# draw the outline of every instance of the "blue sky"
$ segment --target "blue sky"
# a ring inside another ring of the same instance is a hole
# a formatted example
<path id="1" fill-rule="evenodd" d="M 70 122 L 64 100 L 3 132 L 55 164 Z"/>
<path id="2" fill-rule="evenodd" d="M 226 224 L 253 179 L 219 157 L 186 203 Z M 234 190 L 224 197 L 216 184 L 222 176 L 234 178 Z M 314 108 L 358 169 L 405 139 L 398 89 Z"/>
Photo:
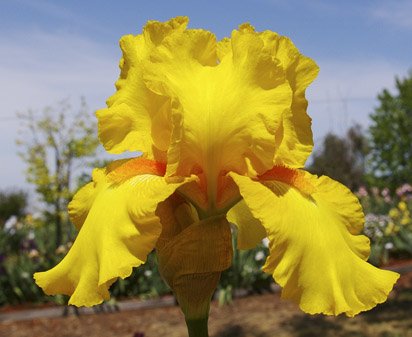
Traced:
<path id="1" fill-rule="evenodd" d="M 23 174 L 24 165 L 16 154 L 17 150 L 14 141 L 17 135 L 18 123 L 15 112 L 30 109 L 39 110 L 64 98 L 70 97 L 75 102 L 81 95 L 85 96 L 92 111 L 105 106 L 105 99 L 114 92 L 114 83 L 118 75 L 118 63 L 120 56 L 118 41 L 123 34 L 138 34 L 147 20 L 165 20 L 178 15 L 189 15 L 191 27 L 211 30 L 220 38 L 227 36 L 242 22 L 250 22 L 259 30 L 269 29 L 291 38 L 302 53 L 314 59 L 320 65 L 320 75 L 307 92 L 309 103 L 308 113 L 312 116 L 315 142 L 319 143 L 326 132 L 331 131 L 342 134 L 353 122 L 368 126 L 368 115 L 376 104 L 376 94 L 384 88 L 393 88 L 394 76 L 405 76 L 408 70 L 412 68 L 412 1 L 346 1 L 318 0 L 304 1 L 284 0 L 190 1 L 186 0 L 166 1 L 93 1 L 3 0 L 0 4 L 0 115 L 0 188 L 13 187 L 27 187 Z"/>

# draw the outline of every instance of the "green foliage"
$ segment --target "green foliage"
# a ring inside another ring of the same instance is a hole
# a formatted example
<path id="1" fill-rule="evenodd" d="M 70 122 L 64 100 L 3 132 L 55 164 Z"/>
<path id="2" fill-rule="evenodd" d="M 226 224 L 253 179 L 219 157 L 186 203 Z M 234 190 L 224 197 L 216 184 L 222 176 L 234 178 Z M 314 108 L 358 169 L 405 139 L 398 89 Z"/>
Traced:
<path id="1" fill-rule="evenodd" d="M 54 233 L 55 228 L 51 228 L 45 224 L 44 218 L 33 218 L 30 214 L 25 217 L 19 219 L 7 230 L 0 230 L 0 305 L 17 304 L 28 302 L 47 302 L 51 301 L 60 304 L 67 304 L 68 296 L 48 296 L 34 283 L 33 274 L 38 271 L 48 270 L 58 264 L 71 247 L 71 241 L 54 249 L 54 243 L 49 239 Z M 156 258 L 153 251 L 149 256 L 146 264 L 135 270 L 129 278 L 116 282 L 111 289 L 112 295 L 117 298 L 123 298 L 131 296 L 139 296 L 143 295 L 149 297 L 158 296 L 170 292 L 157 271 Z"/>
<path id="2" fill-rule="evenodd" d="M 34 272 L 50 268 L 61 259 L 61 255 L 55 253 L 50 243 L 48 230 L 36 219 L 33 218 L 30 214 L 25 217 L 17 220 L 10 229 L 0 231 L 0 290 L 0 305 L 9 304 L 15 304 L 27 302 L 43 302 L 49 300 L 49 297 L 44 295 L 41 289 L 35 284 L 32 276 Z"/>
<path id="3" fill-rule="evenodd" d="M 0 231 L 0 290 L 0 305 L 25 303 L 26 302 L 46 302 L 50 301 L 60 304 L 67 303 L 68 298 L 64 296 L 46 296 L 34 282 L 32 276 L 34 272 L 50 269 L 60 261 L 71 247 L 71 242 L 59 246 L 56 250 L 50 239 L 54 229 L 45 225 L 44 218 L 34 218 L 30 215 L 18 220 L 9 231 Z M 229 303 L 236 291 L 240 289 L 249 293 L 254 293 L 269 290 L 272 282 L 271 276 L 263 273 L 260 269 L 263 264 L 268 253 L 268 248 L 260 243 L 255 249 L 244 251 L 234 250 L 233 264 L 229 269 L 223 272 L 219 286 L 220 299 L 221 303 Z M 148 257 L 146 263 L 134 269 L 132 274 L 126 279 L 120 279 L 112 285 L 110 291 L 113 297 L 119 299 L 130 297 L 136 297 L 151 298 L 170 293 L 170 290 L 161 277 L 158 271 L 156 255 L 153 251 Z M 236 247 L 236 232 L 234 232 L 233 239 Z"/>
<path id="4" fill-rule="evenodd" d="M 92 120 L 84 99 L 82 99 L 76 113 L 70 103 L 66 100 L 55 106 L 47 107 L 39 114 L 29 111 L 18 115 L 22 123 L 21 138 L 16 141 L 21 148 L 20 155 L 27 165 L 26 175 L 27 181 L 35 186 L 40 199 L 46 206 L 45 214 L 48 218 L 48 222 L 54 224 L 56 237 L 55 248 L 62 243 L 64 228 L 68 226 L 66 207 L 73 194 L 73 181 L 82 174 L 82 170 L 93 157 L 99 143 L 96 135 L 95 124 Z"/>
<path id="5" fill-rule="evenodd" d="M 64 256 L 71 247 L 71 241 L 55 249 L 54 244 L 49 237 L 55 234 L 55 227 L 50 228 L 46 223 L 44 217 L 34 218 L 30 214 L 16 221 L 13 227 L 6 230 L 0 230 L 0 299 L 0 305 L 30 302 L 45 302 L 52 301 L 59 304 L 67 303 L 67 297 L 61 296 L 46 296 L 35 284 L 31 274 L 37 271 L 47 270 L 56 265 Z M 364 207 L 366 215 L 365 233 L 371 240 L 371 254 L 370 261 L 377 265 L 382 265 L 393 259 L 412 258 L 412 186 L 406 185 L 398 189 L 398 195 L 390 194 L 388 189 L 382 190 L 371 188 L 369 192 L 363 190 L 358 194 Z M 234 249 L 233 261 L 231 267 L 222 273 L 221 279 L 218 287 L 219 299 L 220 304 L 230 303 L 234 295 L 240 291 L 246 294 L 270 291 L 273 280 L 271 275 L 263 273 L 261 269 L 268 254 L 268 248 L 262 243 L 253 249 L 245 251 Z M 134 269 L 132 275 L 124 280 L 120 279 L 111 286 L 111 295 L 118 299 L 130 297 L 155 297 L 171 292 L 159 274 L 155 252 L 152 252 L 144 265 Z M 236 230 L 233 234 L 233 247 L 237 246 Z"/>
<path id="6" fill-rule="evenodd" d="M 396 93 L 392 94 L 385 88 L 378 96 L 379 105 L 370 116 L 372 123 L 370 128 L 371 146 L 371 156 L 369 173 L 370 178 L 374 185 L 382 188 L 387 186 L 392 192 L 399 185 L 412 182 L 412 131 L 412 70 L 408 76 L 402 79 L 396 77 Z"/>
<path id="7" fill-rule="evenodd" d="M 264 273 L 261 269 L 269 252 L 267 247 L 261 243 L 253 249 L 247 250 L 241 250 L 234 248 L 233 253 L 233 259 L 231 267 L 222 273 L 218 288 L 219 292 L 219 303 L 222 304 L 230 303 L 236 290 L 240 289 L 249 293 L 260 293 L 264 291 L 270 291 L 270 286 L 272 282 L 272 276 Z M 237 247 L 237 231 L 232 232 L 233 247 Z"/>
<path id="8" fill-rule="evenodd" d="M 367 140 L 358 124 L 349 129 L 345 137 L 340 137 L 337 135 L 330 133 L 325 136 L 321 150 L 317 152 L 313 155 L 313 160 L 308 169 L 311 173 L 319 175 L 326 175 L 348 186 L 351 190 L 355 190 L 365 184 L 364 178 L 365 166 L 365 157 L 368 152 L 368 147 Z"/>
<path id="9" fill-rule="evenodd" d="M 14 190 L 10 191 L 0 191 L 0 230 L 6 221 L 12 216 L 20 217 L 24 215 L 25 210 L 27 206 L 27 194 L 23 191 Z"/>
<path id="10" fill-rule="evenodd" d="M 146 263 L 134 269 L 132 275 L 126 279 L 120 279 L 112 286 L 111 291 L 112 296 L 119 298 L 131 297 L 132 296 L 136 297 L 140 296 L 144 298 L 148 298 L 157 297 L 171 292 L 170 290 L 161 277 L 158 270 L 157 263 L 157 259 L 154 251 L 149 254 Z"/>

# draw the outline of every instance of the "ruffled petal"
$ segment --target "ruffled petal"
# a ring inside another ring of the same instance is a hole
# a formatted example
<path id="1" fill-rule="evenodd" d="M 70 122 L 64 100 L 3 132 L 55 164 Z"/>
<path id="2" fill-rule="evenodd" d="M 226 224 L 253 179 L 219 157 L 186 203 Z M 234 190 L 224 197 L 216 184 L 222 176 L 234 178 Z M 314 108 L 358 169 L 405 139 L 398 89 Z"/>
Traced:
<path id="1" fill-rule="evenodd" d="M 89 212 L 89 211 L 93 204 L 96 196 L 100 193 L 101 187 L 105 184 L 97 183 L 98 181 L 105 177 L 105 169 L 94 169 L 92 174 L 93 182 L 88 183 L 84 186 L 77 192 L 68 206 L 68 211 L 70 219 L 79 231 L 85 221 Z"/>
<path id="2" fill-rule="evenodd" d="M 264 267 L 265 271 L 273 274 L 275 280 L 283 287 L 282 296 L 299 304 L 302 310 L 311 314 L 320 313 L 335 315 L 342 313 L 351 316 L 372 308 L 378 303 L 385 301 L 399 275 L 390 271 L 378 269 L 366 262 L 369 252 L 369 239 L 359 234 L 363 225 L 363 216 L 361 208 L 355 196 L 345 187 L 327 177 L 318 178 L 303 171 L 298 171 L 285 168 L 277 168 L 260 177 L 262 181 L 254 181 L 250 178 L 231 173 L 234 180 L 239 186 L 240 192 L 254 217 L 260 220 L 267 232 L 270 243 L 270 254 Z"/>
<path id="3" fill-rule="evenodd" d="M 187 17 L 177 17 L 164 23 L 153 21 L 149 21 L 144 29 L 143 34 L 134 36 L 130 35 L 123 36 L 120 41 L 123 56 L 120 62 L 121 74 L 116 84 L 117 92 L 107 100 L 108 107 L 97 111 L 99 138 L 108 152 L 117 154 L 126 151 L 141 151 L 151 158 L 158 159 L 165 156 L 170 140 L 171 129 L 170 112 L 170 101 L 166 98 L 150 91 L 144 84 L 142 63 L 151 56 L 150 50 L 164 39 L 168 35 L 176 31 L 185 29 L 188 21 Z"/>
<path id="4" fill-rule="evenodd" d="M 313 138 L 311 128 L 311 119 L 306 112 L 308 103 L 305 97 L 305 90 L 317 76 L 319 69 L 315 62 L 311 59 L 301 54 L 290 39 L 270 31 L 265 31 L 259 34 L 260 38 L 264 41 L 265 49 L 279 61 L 286 74 L 286 78 L 293 92 L 293 96 L 291 108 L 283 113 L 282 124 L 276 135 L 277 148 L 275 164 L 298 168 L 303 167 L 313 148 Z"/>
<path id="5" fill-rule="evenodd" d="M 281 123 L 284 111 L 290 109 L 292 101 L 292 91 L 281 66 L 264 49 L 264 43 L 256 33 L 241 29 L 232 33 L 230 51 L 221 42 L 217 48 L 215 35 L 203 30 L 188 30 L 176 32 L 165 37 L 162 43 L 151 51 L 151 58 L 145 64 L 144 77 L 147 87 L 156 93 L 170 98 L 172 102 L 172 115 L 173 127 L 171 143 L 168 153 L 168 174 L 186 175 L 200 171 L 204 174 L 207 185 L 208 200 L 216 199 L 219 179 L 229 171 L 244 173 L 248 171 L 248 160 L 255 171 L 262 173 L 272 167 L 276 150 L 275 141 L 275 134 Z M 218 51 L 222 58 L 218 61 Z"/>
<path id="6" fill-rule="evenodd" d="M 69 303 L 79 306 L 89 306 L 97 304 L 109 298 L 108 288 L 119 277 L 124 278 L 130 275 L 133 268 L 145 262 L 148 253 L 153 249 L 162 229 L 158 217 L 155 212 L 159 203 L 166 199 L 180 186 L 190 180 L 190 178 L 182 179 L 175 177 L 173 182 L 162 176 L 165 171 L 165 165 L 141 158 L 114 162 L 104 169 L 95 170 L 93 177 L 94 181 L 81 189 L 75 197 L 69 207 L 71 217 L 80 229 L 77 238 L 65 258 L 55 267 L 48 271 L 34 274 L 36 283 L 49 295 L 62 294 L 71 295 Z M 87 198 L 91 198 L 89 202 L 83 203 Z"/>
<path id="7" fill-rule="evenodd" d="M 267 236 L 265 228 L 262 225 L 259 220 L 254 217 L 247 206 L 243 199 L 228 211 L 227 216 L 227 220 L 232 223 L 236 225 L 238 231 L 237 238 L 237 245 L 239 249 L 253 249 Z"/>

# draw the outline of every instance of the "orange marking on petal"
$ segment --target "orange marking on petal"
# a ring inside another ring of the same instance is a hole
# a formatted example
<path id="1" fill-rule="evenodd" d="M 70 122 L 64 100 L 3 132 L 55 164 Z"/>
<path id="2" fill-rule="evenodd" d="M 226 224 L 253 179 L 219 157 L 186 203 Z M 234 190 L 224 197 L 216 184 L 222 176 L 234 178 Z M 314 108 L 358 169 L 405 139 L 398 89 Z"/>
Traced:
<path id="1" fill-rule="evenodd" d="M 315 187 L 310 178 L 310 176 L 307 176 L 304 171 L 299 170 L 290 168 L 283 166 L 274 166 L 273 168 L 258 176 L 258 179 L 262 181 L 273 180 L 279 181 L 295 187 L 302 192 L 309 195 L 315 192 Z"/>
<path id="2" fill-rule="evenodd" d="M 134 159 L 127 160 L 123 163 L 116 167 L 111 170 L 109 166 L 110 173 L 106 176 L 109 180 L 116 183 L 120 183 L 133 177 L 138 175 L 149 174 L 161 176 L 164 176 L 166 171 L 166 164 L 152 160 L 144 158 L 132 158 Z"/>

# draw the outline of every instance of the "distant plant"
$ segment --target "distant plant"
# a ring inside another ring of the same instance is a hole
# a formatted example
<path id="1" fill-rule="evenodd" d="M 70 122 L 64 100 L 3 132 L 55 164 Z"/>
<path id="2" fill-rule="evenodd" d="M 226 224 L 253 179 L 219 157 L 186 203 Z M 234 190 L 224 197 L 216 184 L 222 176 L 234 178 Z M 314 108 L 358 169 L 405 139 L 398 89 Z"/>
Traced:
<path id="1" fill-rule="evenodd" d="M 369 177 L 374 185 L 382 188 L 387 187 L 393 192 L 399 186 L 406 183 L 412 184 L 412 131 L 412 72 L 411 70 L 405 78 L 395 78 L 396 91 L 393 95 L 386 88 L 378 95 L 379 105 L 370 116 L 372 122 L 369 130 L 370 134 L 371 153 L 369 165 Z"/>
<path id="2" fill-rule="evenodd" d="M 34 271 L 47 269 L 58 263 L 68 251 L 72 243 L 70 241 L 55 248 L 53 242 L 49 238 L 53 232 L 51 228 L 46 225 L 43 218 L 29 214 L 20 218 L 16 218 L 9 224 L 9 228 L 0 231 L 0 305 L 25 303 L 30 302 L 35 303 L 52 301 L 58 304 L 67 304 L 68 297 L 62 296 L 46 296 L 34 282 L 32 275 Z M 230 303 L 235 293 L 241 291 L 246 294 L 268 291 L 273 282 L 271 276 L 262 272 L 261 268 L 265 261 L 269 249 L 262 243 L 252 250 L 234 250 L 233 265 L 222 274 L 218 289 L 220 304 Z M 144 266 L 133 270 L 132 275 L 126 279 L 120 279 L 112 285 L 111 292 L 114 298 L 121 299 L 130 297 L 153 298 L 172 293 L 159 274 L 155 252 L 151 252 Z M 236 232 L 233 232 L 233 244 L 236 248 Z"/>
<path id="3" fill-rule="evenodd" d="M 312 162 L 308 167 L 309 172 L 319 175 L 326 175 L 342 183 L 347 186 L 352 190 L 357 190 L 360 186 L 365 185 L 364 173 L 365 175 L 365 159 L 369 150 L 368 147 L 367 139 L 359 125 L 355 125 L 348 130 L 345 136 L 342 137 L 332 133 L 328 133 L 325 137 L 321 149 L 314 153 Z"/>
<path id="4" fill-rule="evenodd" d="M 69 101 L 65 100 L 54 106 L 46 107 L 39 115 L 30 110 L 25 113 L 17 114 L 22 123 L 21 135 L 17 142 L 21 149 L 20 155 L 27 167 L 26 174 L 27 181 L 35 186 L 40 199 L 46 206 L 45 214 L 49 222 L 55 224 L 55 249 L 63 243 L 63 229 L 68 223 L 66 207 L 72 196 L 73 189 L 78 188 L 72 184 L 88 162 L 95 154 L 98 145 L 97 132 L 95 128 L 95 123 L 91 121 L 91 115 L 84 99 L 81 99 L 80 106 L 74 109 Z M 72 227 L 67 226 L 68 230 Z"/>
<path id="5" fill-rule="evenodd" d="M 111 294 L 116 298 L 136 297 L 149 298 L 155 298 L 172 292 L 160 276 L 158 269 L 156 256 L 154 252 L 153 252 L 148 255 L 146 263 L 139 268 L 134 269 L 132 275 L 126 279 L 120 279 L 111 287 Z"/>
<path id="6" fill-rule="evenodd" d="M 23 191 L 19 190 L 4 190 L 0 192 L 0 228 L 2 228 L 8 219 L 13 216 L 20 217 L 24 215 L 27 205 L 27 193 Z"/>
<path id="7" fill-rule="evenodd" d="M 264 273 L 261 269 L 264 264 L 269 252 L 268 247 L 263 243 L 257 245 L 254 249 L 244 250 L 237 249 L 237 231 L 232 231 L 232 244 L 234 248 L 233 255 L 233 261 L 231 267 L 222 273 L 218 288 L 219 297 L 218 298 L 220 305 L 231 303 L 236 291 L 242 291 L 246 294 L 257 293 L 261 293 L 265 291 L 270 291 L 270 287 L 273 282 L 271 275 Z"/>
<path id="8" fill-rule="evenodd" d="M 48 299 L 35 284 L 31 274 L 40 268 L 45 268 L 49 267 L 54 263 L 59 260 L 59 256 L 50 245 L 49 234 L 39 220 L 29 214 L 21 218 L 16 217 L 5 227 L 0 232 L 0 305 L 21 303 L 26 302 L 34 302 L 45 301 Z"/>
<path id="9" fill-rule="evenodd" d="M 368 192 L 365 188 L 361 188 L 358 193 L 366 214 L 365 233 L 371 240 L 371 254 L 370 258 L 371 262 L 377 265 L 387 264 L 390 259 L 412 258 L 412 252 L 412 186 L 406 184 L 396 189 L 397 193 L 391 195 L 388 188 L 381 190 L 375 187 Z"/>

